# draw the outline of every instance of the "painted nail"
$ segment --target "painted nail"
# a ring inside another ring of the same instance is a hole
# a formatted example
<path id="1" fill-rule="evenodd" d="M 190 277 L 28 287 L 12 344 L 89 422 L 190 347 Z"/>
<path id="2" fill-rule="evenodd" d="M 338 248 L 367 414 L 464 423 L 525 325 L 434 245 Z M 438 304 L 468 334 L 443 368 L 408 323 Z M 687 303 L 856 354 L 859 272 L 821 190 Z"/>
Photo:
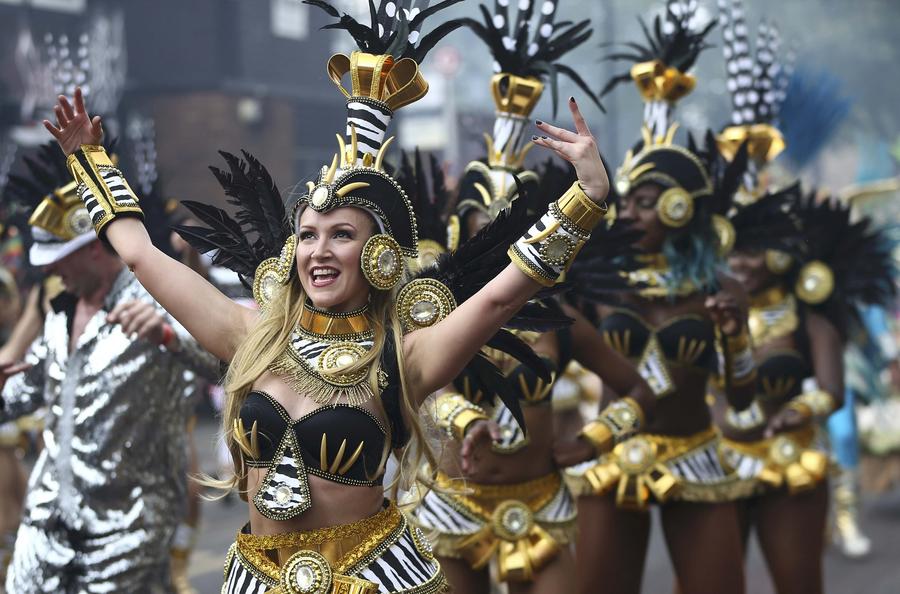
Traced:
<path id="1" fill-rule="evenodd" d="M 544 124 L 543 123 L 541 120 L 536 120 L 536 125 L 540 126 Z"/>
<path id="2" fill-rule="evenodd" d="M 531 140 L 534 141 L 538 140 L 539 137 L 537 136 L 533 136 L 532 135 Z"/>
<path id="3" fill-rule="evenodd" d="M 540 138 L 544 140 L 548 140 L 550 138 L 547 136 L 541 136 Z"/>
<path id="4" fill-rule="evenodd" d="M 576 102 L 574 96 L 570 96 L 569 101 L 574 104 Z"/>

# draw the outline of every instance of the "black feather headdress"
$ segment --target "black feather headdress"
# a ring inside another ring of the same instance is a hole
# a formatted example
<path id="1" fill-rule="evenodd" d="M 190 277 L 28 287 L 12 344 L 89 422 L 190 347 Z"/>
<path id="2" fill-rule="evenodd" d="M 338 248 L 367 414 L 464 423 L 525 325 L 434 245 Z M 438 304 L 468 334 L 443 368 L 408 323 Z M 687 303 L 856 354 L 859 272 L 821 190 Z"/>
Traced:
<path id="1" fill-rule="evenodd" d="M 445 252 L 451 242 L 448 237 L 448 219 L 452 206 L 451 194 L 446 185 L 445 176 L 436 156 L 432 154 L 428 154 L 428 166 L 426 167 L 422 154 L 417 148 L 412 156 L 406 152 L 402 152 L 400 164 L 395 175 L 397 181 L 410 199 L 416 216 L 418 235 L 418 255 L 417 267 L 420 268 L 434 263 L 439 255 Z"/>
<path id="2" fill-rule="evenodd" d="M 638 18 L 645 38 L 644 43 L 630 42 L 623 44 L 624 50 L 607 55 L 608 60 L 633 62 L 629 71 L 612 77 L 606 84 L 601 92 L 601 97 L 620 84 L 631 80 L 635 82 L 645 102 L 644 123 L 653 138 L 663 138 L 672 126 L 672 111 L 674 104 L 692 91 L 697 80 L 688 72 L 694 65 L 700 53 L 711 46 L 705 40 L 715 24 L 714 20 L 696 29 L 694 23 L 697 17 L 698 0 L 667 0 L 664 14 L 655 17 L 651 28 L 642 18 Z"/>
<path id="3" fill-rule="evenodd" d="M 424 36 L 421 35 L 421 29 L 426 18 L 464 0 L 444 0 L 430 7 L 430 0 L 382 0 L 377 7 L 374 0 L 369 1 L 370 23 L 366 26 L 347 14 L 341 15 L 337 8 L 331 3 L 321 0 L 304 0 L 305 4 L 318 7 L 338 21 L 322 28 L 344 30 L 348 32 L 356 43 L 360 51 L 375 55 L 390 55 L 397 60 L 409 58 L 420 64 L 427 54 L 442 38 L 464 24 L 459 20 L 446 21 Z"/>
<path id="4" fill-rule="evenodd" d="M 568 78 L 580 88 L 599 108 L 604 109 L 598 98 L 579 74 L 571 67 L 558 62 L 562 57 L 587 41 L 593 33 L 588 19 L 575 22 L 555 22 L 558 0 L 539 2 L 535 0 L 524 0 L 519 6 L 515 19 L 510 13 L 509 2 L 495 1 L 493 15 L 483 3 L 479 8 L 483 21 L 468 18 L 460 19 L 464 25 L 474 32 L 488 47 L 494 59 L 494 73 L 548 81 L 551 87 L 552 111 L 556 115 L 558 104 L 558 78 L 560 74 Z M 536 4 L 540 4 L 539 13 L 532 23 Z"/>
<path id="5" fill-rule="evenodd" d="M 761 169 L 777 157 L 785 148 L 785 142 L 778 128 L 778 117 L 785 98 L 791 69 L 790 63 L 779 56 L 781 42 L 779 30 L 773 22 L 760 21 L 755 50 L 751 46 L 742 0 L 718 0 L 719 11 L 723 37 L 723 51 L 728 79 L 727 87 L 732 99 L 731 123 L 719 134 L 720 148 L 728 158 L 732 158 L 740 145 L 747 143 L 750 160 L 743 184 L 747 194 L 751 197 L 759 192 L 757 178 Z"/>

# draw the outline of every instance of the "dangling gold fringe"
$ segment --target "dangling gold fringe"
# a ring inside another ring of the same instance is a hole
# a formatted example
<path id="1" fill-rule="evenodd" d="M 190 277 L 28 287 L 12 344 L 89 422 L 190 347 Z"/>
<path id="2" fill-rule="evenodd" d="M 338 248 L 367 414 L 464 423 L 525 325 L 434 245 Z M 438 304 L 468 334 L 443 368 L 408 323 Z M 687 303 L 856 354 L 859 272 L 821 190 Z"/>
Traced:
<path id="1" fill-rule="evenodd" d="M 351 406 L 360 406 L 367 402 L 375 396 L 368 379 L 368 374 L 357 384 L 350 386 L 341 386 L 330 383 L 323 376 L 297 361 L 285 352 L 269 366 L 269 370 L 283 379 L 298 393 L 312 399 L 319 404 L 333 404 L 343 396 Z"/>

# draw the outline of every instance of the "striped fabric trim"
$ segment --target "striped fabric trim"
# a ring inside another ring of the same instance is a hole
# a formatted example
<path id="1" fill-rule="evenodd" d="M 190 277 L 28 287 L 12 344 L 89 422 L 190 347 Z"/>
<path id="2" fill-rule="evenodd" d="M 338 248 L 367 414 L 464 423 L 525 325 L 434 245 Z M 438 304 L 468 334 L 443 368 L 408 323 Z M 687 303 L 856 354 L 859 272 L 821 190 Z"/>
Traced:
<path id="1" fill-rule="evenodd" d="M 391 594 L 437 594 L 447 591 L 448 586 L 438 563 L 429 552 L 424 550 L 423 539 L 413 533 L 417 529 L 404 520 L 401 529 L 394 533 L 393 540 L 383 543 L 378 554 L 359 569 L 348 574 L 378 584 L 378 593 Z M 233 544 L 225 565 L 225 582 L 221 590 L 222 594 L 263 594 L 278 584 L 258 573 L 236 550 Z"/>
<path id="2" fill-rule="evenodd" d="M 500 439 L 496 441 L 492 444 L 492 450 L 506 454 L 516 452 L 527 445 L 529 441 L 516 421 L 511 411 L 496 397 L 491 416 L 492 420 L 496 422 L 500 429 Z"/>
<path id="3" fill-rule="evenodd" d="M 352 133 L 352 127 L 356 128 L 357 142 L 358 140 L 356 160 L 361 162 L 365 154 L 376 156 L 383 144 L 387 130 L 392 118 L 392 112 L 384 105 L 371 100 L 363 100 L 359 98 L 351 98 L 347 103 L 347 123 L 346 134 L 349 139 Z"/>
<path id="4" fill-rule="evenodd" d="M 524 143 L 525 132 L 528 121 L 526 118 L 503 113 L 498 113 L 495 119 L 492 138 L 494 151 L 502 156 L 501 158 L 505 161 L 507 156 L 513 158 L 519 154 Z"/>

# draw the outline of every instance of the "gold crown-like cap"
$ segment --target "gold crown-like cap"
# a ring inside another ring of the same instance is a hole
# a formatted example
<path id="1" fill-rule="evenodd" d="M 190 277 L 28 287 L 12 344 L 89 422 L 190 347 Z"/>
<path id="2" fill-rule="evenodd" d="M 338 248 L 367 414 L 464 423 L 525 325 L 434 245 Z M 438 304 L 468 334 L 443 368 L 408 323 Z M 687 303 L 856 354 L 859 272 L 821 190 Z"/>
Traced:
<path id="1" fill-rule="evenodd" d="M 72 181 L 46 196 L 36 208 L 28 220 L 29 225 L 40 228 L 64 241 L 68 241 L 86 233 L 93 232 L 92 222 L 87 210 L 75 192 L 76 182 Z"/>
<path id="2" fill-rule="evenodd" d="M 507 73 L 500 73 L 493 76 L 491 80 L 491 86 L 492 94 L 497 111 L 503 113 L 525 118 L 529 117 L 543 93 L 544 83 L 534 77 L 522 77 Z"/>
<path id="3" fill-rule="evenodd" d="M 661 60 L 654 60 L 635 64 L 631 69 L 630 74 L 645 102 L 654 101 L 665 101 L 671 103 L 675 103 L 690 93 L 696 85 L 696 78 L 673 67 L 667 67 Z"/>
<path id="4" fill-rule="evenodd" d="M 717 138 L 717 143 L 721 152 L 729 162 L 733 159 L 741 145 L 746 141 L 748 145 L 748 156 L 761 165 L 772 161 L 787 147 L 780 130 L 768 124 L 731 126 L 722 131 Z"/>
<path id="5" fill-rule="evenodd" d="M 327 70 L 332 81 L 347 98 L 367 98 L 385 104 L 392 112 L 421 98 L 428 92 L 428 85 L 419 71 L 419 64 L 411 58 L 396 60 L 391 55 L 375 55 L 354 50 L 349 57 L 344 54 L 335 54 L 328 61 Z M 351 76 L 351 87 L 349 91 L 342 85 L 343 78 L 349 72 Z"/>

